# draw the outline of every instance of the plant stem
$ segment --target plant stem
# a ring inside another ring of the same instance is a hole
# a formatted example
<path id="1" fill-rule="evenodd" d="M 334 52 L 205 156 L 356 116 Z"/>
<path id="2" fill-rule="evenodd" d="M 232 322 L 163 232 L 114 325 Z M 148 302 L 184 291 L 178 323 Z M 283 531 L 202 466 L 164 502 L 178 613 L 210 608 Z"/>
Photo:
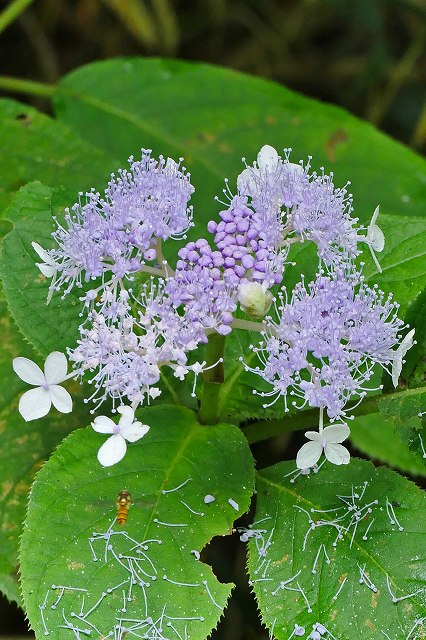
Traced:
<path id="1" fill-rule="evenodd" d="M 35 0 L 13 0 L 0 14 L 0 34 L 17 18 L 21 15 L 21 13 Z"/>
<path id="2" fill-rule="evenodd" d="M 223 355 L 224 351 L 225 337 L 213 332 L 209 337 L 206 349 L 206 362 L 207 366 L 217 363 L 215 366 L 203 372 L 203 388 L 199 414 L 199 419 L 202 424 L 211 425 L 216 424 L 218 420 L 218 400 L 220 389 L 224 379 Z"/>
<path id="3" fill-rule="evenodd" d="M 252 331 L 261 332 L 265 330 L 265 324 L 262 322 L 257 322 L 238 318 L 234 318 L 230 326 L 235 329 L 235 328 Z"/>
<path id="4" fill-rule="evenodd" d="M 24 79 L 7 76 L 0 76 L 0 90 L 13 92 L 14 93 L 21 93 L 45 97 L 52 97 L 56 91 L 56 86 L 50 84 L 26 80 Z"/>

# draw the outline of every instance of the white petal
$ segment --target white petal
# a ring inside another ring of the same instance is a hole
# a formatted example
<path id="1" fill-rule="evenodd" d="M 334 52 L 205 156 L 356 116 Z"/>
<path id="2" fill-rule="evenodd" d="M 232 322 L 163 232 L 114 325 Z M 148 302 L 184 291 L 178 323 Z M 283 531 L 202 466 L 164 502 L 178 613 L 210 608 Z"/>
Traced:
<path id="1" fill-rule="evenodd" d="M 413 346 L 414 340 L 415 329 L 412 329 L 404 338 L 400 345 L 397 351 L 401 351 L 402 357 L 406 354 L 409 349 Z"/>
<path id="2" fill-rule="evenodd" d="M 27 358 L 22 357 L 18 357 L 13 360 L 13 368 L 16 374 L 26 383 L 38 386 L 44 385 L 46 382 L 45 377 L 43 373 L 37 364 Z"/>
<path id="3" fill-rule="evenodd" d="M 402 370 L 403 359 L 408 350 L 411 348 L 414 342 L 413 338 L 414 338 L 415 329 L 412 329 L 405 337 L 395 352 L 394 358 L 393 360 L 391 374 L 394 387 L 397 387 L 400 374 Z"/>
<path id="4" fill-rule="evenodd" d="M 336 425 L 332 425 L 324 428 L 322 435 L 322 440 L 331 443 L 340 443 L 350 436 L 350 430 L 348 426 L 341 424 Z"/>
<path id="5" fill-rule="evenodd" d="M 116 434 L 108 438 L 104 444 L 100 448 L 97 455 L 99 461 L 102 466 L 106 467 L 114 465 L 122 459 L 126 453 L 127 447 L 125 440 L 120 434 Z"/>
<path id="6" fill-rule="evenodd" d="M 378 217 L 380 208 L 380 206 L 377 206 L 373 213 L 372 220 L 371 218 L 370 226 L 374 226 Z"/>
<path id="7" fill-rule="evenodd" d="M 277 152 L 272 146 L 268 145 L 264 145 L 261 149 L 257 157 L 258 168 L 262 171 L 268 170 L 271 172 L 275 169 L 279 161 L 279 157 Z"/>
<path id="8" fill-rule="evenodd" d="M 48 264 L 53 265 L 54 263 L 53 259 L 52 259 L 47 251 L 41 247 L 38 243 L 34 242 L 31 243 L 33 248 L 41 259 Z"/>
<path id="9" fill-rule="evenodd" d="M 120 428 L 120 434 L 129 442 L 135 442 L 144 436 L 148 432 L 150 428 L 148 425 L 144 425 L 137 421 L 130 425 L 126 425 L 124 428 Z"/>
<path id="10" fill-rule="evenodd" d="M 319 432 L 313 431 L 309 431 L 305 433 L 305 437 L 309 439 L 310 440 L 317 442 L 321 442 L 322 438 Z"/>
<path id="11" fill-rule="evenodd" d="M 19 404 L 19 411 L 24 419 L 27 421 L 35 420 L 47 415 L 51 407 L 51 398 L 48 390 L 41 387 L 37 387 L 24 393 L 20 399 Z"/>
<path id="12" fill-rule="evenodd" d="M 253 168 L 248 167 L 238 176 L 237 181 L 237 187 L 240 194 L 245 195 L 250 195 L 255 192 L 256 186 L 255 173 Z"/>
<path id="13" fill-rule="evenodd" d="M 114 429 L 116 426 L 114 422 L 109 417 L 105 416 L 97 416 L 92 423 L 92 427 L 96 432 L 106 434 L 110 434 L 114 433 Z"/>
<path id="14" fill-rule="evenodd" d="M 64 381 L 67 375 L 67 371 L 68 365 L 66 357 L 63 353 L 56 351 L 49 354 L 46 359 L 44 367 L 44 371 L 46 380 L 48 384 L 56 384 L 60 383 Z"/>
<path id="15" fill-rule="evenodd" d="M 131 425 L 134 420 L 134 410 L 129 406 L 122 405 L 117 408 L 117 412 L 121 415 L 119 422 L 120 432 L 124 428 Z"/>
<path id="16" fill-rule="evenodd" d="M 72 398 L 68 391 L 62 387 L 58 385 L 49 385 L 49 391 L 53 405 L 59 412 L 64 413 L 70 413 L 72 410 Z"/>
<path id="17" fill-rule="evenodd" d="M 395 388 L 398 386 L 398 383 L 400 375 L 402 371 L 402 356 L 400 353 L 396 353 L 393 360 L 391 374 L 392 378 L 392 382 Z"/>
<path id="18" fill-rule="evenodd" d="M 345 447 L 340 444 L 327 444 L 324 451 L 326 457 L 328 461 L 336 465 L 348 464 L 350 461 L 350 453 Z"/>
<path id="19" fill-rule="evenodd" d="M 56 268 L 50 265 L 43 263 L 36 263 L 36 265 L 44 276 L 47 278 L 49 278 L 53 277 L 57 270 Z"/>
<path id="20" fill-rule="evenodd" d="M 312 467 L 318 461 L 321 456 L 322 452 L 322 447 L 320 443 L 316 442 L 308 442 L 302 446 L 297 455 L 296 462 L 297 468 L 302 469 L 306 469 Z"/>
<path id="21" fill-rule="evenodd" d="M 379 252 L 383 251 L 385 244 L 385 237 L 383 232 L 380 227 L 374 224 L 369 226 L 367 236 L 367 240 L 374 251 Z"/>

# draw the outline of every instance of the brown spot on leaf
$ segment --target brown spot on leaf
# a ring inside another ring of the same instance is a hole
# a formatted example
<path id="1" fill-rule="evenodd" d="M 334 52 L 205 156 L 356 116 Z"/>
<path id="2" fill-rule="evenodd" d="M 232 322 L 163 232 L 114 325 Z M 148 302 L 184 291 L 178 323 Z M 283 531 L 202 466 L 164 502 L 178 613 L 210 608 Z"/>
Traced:
<path id="1" fill-rule="evenodd" d="M 0 501 L 3 501 L 13 488 L 13 483 L 10 481 L 6 481 L 0 484 Z"/>
<path id="2" fill-rule="evenodd" d="M 277 121 L 276 117 L 272 116 L 267 116 L 265 119 L 265 123 L 270 125 L 274 125 L 278 122 Z"/>
<path id="3" fill-rule="evenodd" d="M 74 561 L 70 561 L 67 565 L 67 566 L 69 570 L 74 570 L 86 568 L 84 563 L 79 563 Z"/>
<path id="4" fill-rule="evenodd" d="M 231 151 L 231 149 L 227 143 L 220 143 L 218 147 L 220 152 L 225 153 L 230 153 Z"/>
<path id="5" fill-rule="evenodd" d="M 216 140 L 216 136 L 208 132 L 201 132 L 197 134 L 198 139 L 202 142 L 210 143 L 215 141 Z"/>
<path id="6" fill-rule="evenodd" d="M 327 141 L 325 147 L 325 151 L 328 158 L 330 162 L 335 162 L 336 160 L 335 152 L 336 146 L 343 143 L 348 141 L 348 136 L 345 130 L 340 128 L 333 132 Z"/>

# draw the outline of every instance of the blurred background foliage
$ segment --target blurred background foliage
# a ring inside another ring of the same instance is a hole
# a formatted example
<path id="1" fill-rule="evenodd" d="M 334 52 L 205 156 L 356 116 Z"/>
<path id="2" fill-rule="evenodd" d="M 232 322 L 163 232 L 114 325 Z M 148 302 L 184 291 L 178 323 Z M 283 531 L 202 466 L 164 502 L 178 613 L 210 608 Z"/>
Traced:
<path id="1" fill-rule="evenodd" d="M 307 95 L 340 105 L 370 122 L 419 151 L 426 151 L 426 0 L 22 0 L 15 0 L 14 4 L 23 12 L 8 25 L 0 23 L 0 73 L 53 83 L 70 70 L 90 61 L 123 55 L 167 56 L 214 63 L 275 80 Z M 38 100 L 35 105 L 48 110 L 48 105 Z"/>
<path id="2" fill-rule="evenodd" d="M 166 56 L 212 63 L 272 79 L 306 95 L 342 106 L 420 152 L 426 152 L 426 0 L 14 0 L 10 2 L 0 0 L 0 76 L 13 76 L 46 83 L 54 83 L 68 71 L 91 61 L 119 56 Z M 215 565 L 220 556 L 222 565 L 214 568 L 220 580 L 234 580 L 240 588 L 239 595 L 233 599 L 215 637 L 232 640 L 243 637 L 247 640 L 261 637 L 260 627 L 242 573 L 244 558 L 235 556 L 235 547 L 228 541 L 220 541 L 222 554 L 206 552 L 206 560 Z M 0 634 L 25 633 L 26 624 L 19 609 L 0 600 Z M 49 113 L 50 105 L 44 98 L 28 95 L 19 97 Z M 274 442 L 274 454 L 278 459 L 281 453 Z"/>

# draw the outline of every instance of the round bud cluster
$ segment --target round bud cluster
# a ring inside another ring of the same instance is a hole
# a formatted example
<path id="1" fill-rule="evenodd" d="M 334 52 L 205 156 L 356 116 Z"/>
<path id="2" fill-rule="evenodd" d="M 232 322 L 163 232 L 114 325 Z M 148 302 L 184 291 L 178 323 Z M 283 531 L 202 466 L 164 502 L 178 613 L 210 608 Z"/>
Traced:
<path id="1" fill-rule="evenodd" d="M 224 264 L 224 259 L 218 251 L 213 251 L 206 240 L 201 238 L 195 242 L 190 242 L 178 252 L 180 260 L 177 262 L 175 275 L 166 281 L 165 291 L 174 307 L 184 304 L 186 317 L 191 321 L 208 329 L 213 329 L 223 335 L 230 333 L 231 329 L 230 325 L 233 319 L 233 314 L 236 309 L 237 283 L 223 270 Z"/>
<path id="2" fill-rule="evenodd" d="M 224 273 L 229 282 L 238 284 L 242 281 L 249 280 L 260 282 L 265 282 L 270 286 L 281 283 L 283 275 L 282 271 L 283 261 L 276 251 L 261 238 L 261 230 L 253 212 L 247 205 L 247 199 L 239 196 L 233 198 L 229 208 L 220 212 L 221 222 L 209 221 L 207 230 L 214 235 L 214 241 L 223 260 Z"/>

